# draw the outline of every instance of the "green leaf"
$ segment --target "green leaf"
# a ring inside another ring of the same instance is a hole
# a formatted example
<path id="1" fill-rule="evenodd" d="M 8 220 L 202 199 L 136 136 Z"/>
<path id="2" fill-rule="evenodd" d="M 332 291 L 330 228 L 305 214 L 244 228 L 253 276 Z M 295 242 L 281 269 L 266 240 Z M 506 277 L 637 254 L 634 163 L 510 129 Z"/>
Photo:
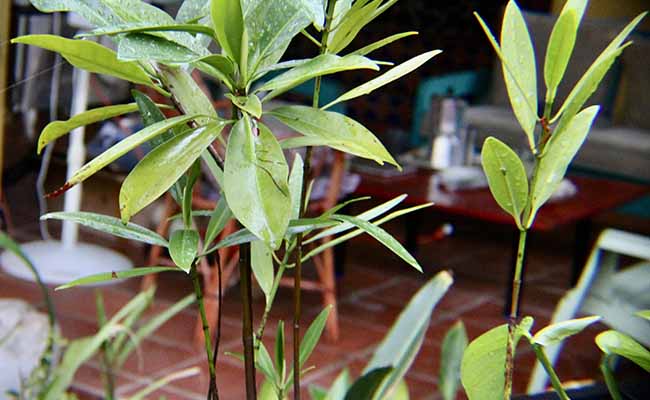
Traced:
<path id="1" fill-rule="evenodd" d="M 650 372 L 650 351 L 649 351 L 631 337 L 620 332 L 612 330 L 608 330 L 599 334 L 596 338 L 596 343 L 603 352 L 609 355 L 613 354 L 621 356 L 633 362 L 648 372 Z"/>
<path id="2" fill-rule="evenodd" d="M 439 377 L 439 387 L 444 400 L 455 400 L 460 382 L 460 368 L 464 352 L 468 344 L 467 334 L 463 323 L 459 320 L 448 330 L 442 343 L 441 356 L 441 361 Z"/>
<path id="3" fill-rule="evenodd" d="M 488 137 L 485 141 L 481 153 L 481 160 L 483 168 L 487 178 L 490 190 L 493 196 L 502 209 L 514 217 L 517 225 L 521 230 L 521 215 L 527 203 L 529 190 L 527 175 L 523 164 L 515 152 L 509 148 L 506 144 L 493 137 Z"/>
<path id="4" fill-rule="evenodd" d="M 452 284 L 453 279 L 448 272 L 442 271 L 426 283 L 410 300 L 380 344 L 376 349 L 373 356 L 364 369 L 364 374 L 382 367 L 390 367 L 391 371 L 381 384 L 374 399 L 379 399 L 388 393 L 404 376 L 412 363 L 420 348 L 430 322 L 432 312 L 437 304 Z"/>
<path id="5" fill-rule="evenodd" d="M 274 280 L 274 273 L 272 251 L 264 242 L 258 241 L 251 242 L 251 261 L 252 271 L 261 289 L 265 296 L 266 302 L 268 303 Z"/>
<path id="6" fill-rule="evenodd" d="M 168 119 L 145 128 L 129 136 L 116 144 L 83 166 L 73 174 L 64 187 L 66 189 L 83 181 L 94 174 L 98 171 L 141 144 L 146 142 L 175 126 L 189 121 L 196 116 L 187 116 L 183 115 Z"/>
<path id="7" fill-rule="evenodd" d="M 132 33 L 124 36 L 118 45 L 117 55 L 120 60 L 133 61 L 141 60 L 146 61 L 157 61 L 168 64 L 176 64 L 189 63 L 200 59 L 205 55 L 194 52 L 188 48 L 163 38 L 144 34 Z"/>
<path id="8" fill-rule="evenodd" d="M 222 231 L 229 220 L 232 219 L 233 215 L 224 197 L 222 197 L 217 204 L 210 216 L 204 239 L 205 247 L 209 246 Z"/>
<path id="9" fill-rule="evenodd" d="M 393 68 L 387 72 L 345 93 L 322 108 L 326 109 L 340 102 L 346 101 L 368 94 L 377 89 L 400 78 L 418 68 L 429 60 L 442 52 L 441 50 L 434 50 L 415 57 Z"/>
<path id="10" fill-rule="evenodd" d="M 650 321 L 650 310 L 643 310 L 635 313 L 635 315 L 639 317 Z"/>
<path id="11" fill-rule="evenodd" d="M 277 382 L 279 377 L 278 378 L 277 372 L 274 367 L 274 364 L 263 342 L 257 342 L 259 346 L 255 353 L 255 363 L 257 368 L 266 376 L 269 381 L 273 382 Z"/>
<path id="12" fill-rule="evenodd" d="M 280 381 L 283 382 L 285 378 L 286 371 L 285 348 L 285 338 L 284 321 L 278 321 L 276 334 L 275 347 L 275 368 L 277 372 L 277 375 L 281 378 Z"/>
<path id="13" fill-rule="evenodd" d="M 345 396 L 351 385 L 351 381 L 349 372 L 347 368 L 344 368 L 339 374 L 328 391 L 326 396 L 326 400 L 344 400 Z"/>
<path id="14" fill-rule="evenodd" d="M 385 213 L 394 208 L 407 198 L 407 194 L 403 194 L 359 214 L 355 217 L 368 221 Z M 306 244 L 310 243 L 326 236 L 333 236 L 339 233 L 352 229 L 354 225 L 350 223 L 342 223 L 331 228 L 327 229 L 304 242 Z"/>
<path id="15" fill-rule="evenodd" d="M 261 117 L 262 111 L 262 105 L 260 99 L 254 94 L 247 96 L 235 96 L 229 93 L 224 95 L 233 102 L 232 103 L 240 109 L 246 112 L 252 116 L 258 119 Z"/>
<path id="16" fill-rule="evenodd" d="M 233 62 L 228 58 L 224 56 L 216 54 L 211 55 L 206 57 L 201 58 L 200 61 L 207 64 L 216 69 L 220 71 L 223 75 L 230 76 L 234 73 L 235 69 Z"/>
<path id="17" fill-rule="evenodd" d="M 43 148 L 48 144 L 78 127 L 85 126 L 93 123 L 138 110 L 137 104 L 131 103 L 132 104 L 115 105 L 98 108 L 78 114 L 65 121 L 54 121 L 49 123 L 43 130 L 39 137 L 37 151 L 40 154 Z"/>
<path id="18" fill-rule="evenodd" d="M 358 122 L 340 113 L 325 111 L 305 106 L 283 106 L 275 109 L 269 113 L 286 125 L 304 135 L 309 139 L 314 139 L 314 143 L 331 147 L 335 149 L 365 158 L 371 159 L 382 165 L 385 161 L 398 167 L 397 163 L 381 143 L 371 132 Z M 285 144 L 293 139 L 289 139 L 283 142 L 283 147 L 290 147 Z"/>
<path id="19" fill-rule="evenodd" d="M 182 229 L 173 232 L 170 239 L 169 251 L 172 259 L 177 266 L 188 274 L 198 253 L 199 235 L 195 230 L 189 229 Z"/>
<path id="20" fill-rule="evenodd" d="M 540 160 L 536 178 L 532 187 L 532 193 L 531 212 L 527 220 L 526 226 L 531 227 L 538 210 L 551 196 L 565 176 L 567 168 L 587 137 L 594 120 L 599 110 L 599 106 L 592 106 L 585 109 L 578 114 L 561 130 L 556 130 L 547 145 L 544 156 Z"/>
<path id="21" fill-rule="evenodd" d="M 290 219 L 294 220 L 299 218 L 301 214 L 301 205 L 302 191 L 304 168 L 304 163 L 299 153 L 296 153 L 294 159 L 288 181 L 289 189 L 291 197 L 291 215 Z"/>
<path id="22" fill-rule="evenodd" d="M 331 54 L 322 54 L 285 72 L 262 85 L 257 91 L 270 91 L 264 98 L 265 102 L 313 78 L 342 71 L 358 69 L 369 69 L 377 71 L 379 68 L 375 62 L 359 55 L 350 55 L 342 57 Z"/>
<path id="23" fill-rule="evenodd" d="M 536 333 L 533 337 L 531 341 L 542 346 L 547 346 L 557 344 L 567 338 L 580 332 L 590 325 L 598 321 L 602 318 L 598 316 L 592 316 L 564 321 L 547 326 Z"/>
<path id="24" fill-rule="evenodd" d="M 131 23 L 98 28 L 86 33 L 78 34 L 74 37 L 80 38 L 96 36 L 111 35 L 130 33 L 163 32 L 171 31 L 172 32 L 185 32 L 195 34 L 204 34 L 213 37 L 215 34 L 212 28 L 198 24 L 178 24 L 156 25 L 137 23 Z"/>
<path id="25" fill-rule="evenodd" d="M 350 223 L 363 230 L 369 234 L 401 258 L 410 265 L 420 272 L 422 272 L 422 268 L 414 257 L 393 237 L 387 232 L 381 228 L 365 220 L 355 217 L 343 215 L 335 215 L 331 218 Z"/>
<path id="26" fill-rule="evenodd" d="M 565 7 L 556 22 L 550 36 L 546 52 L 544 68 L 544 78 L 547 89 L 546 102 L 551 105 L 555 97 L 556 91 L 563 77 L 574 47 L 579 23 L 577 12 L 573 9 Z"/>
<path id="27" fill-rule="evenodd" d="M 391 43 L 406 37 L 419 34 L 415 31 L 410 31 L 392 35 L 357 50 L 349 54 L 352 55 L 362 55 L 364 56 Z"/>
<path id="28" fill-rule="evenodd" d="M 373 0 L 371 1 L 366 0 L 362 1 L 356 1 L 352 3 L 348 1 L 340 1 L 341 5 L 340 11 L 337 3 L 334 15 L 333 31 L 328 38 L 328 50 L 333 53 L 339 53 L 344 49 L 352 42 L 363 27 L 370 23 L 398 1 L 396 0 Z"/>
<path id="29" fill-rule="evenodd" d="M 195 129 L 174 137 L 151 151 L 141 160 L 125 179 L 120 190 L 119 198 L 121 218 L 125 222 L 168 190 L 198 158 L 206 147 L 217 138 L 226 123 L 224 121 Z"/>
<path id="30" fill-rule="evenodd" d="M 128 397 L 127 400 L 143 400 L 152 393 L 164 387 L 177 380 L 184 379 L 201 374 L 201 369 L 196 366 L 194 367 L 188 368 L 175 372 L 167 374 L 163 377 L 156 380 L 134 394 Z"/>
<path id="31" fill-rule="evenodd" d="M 210 15 L 210 0 L 184 0 L 181 5 L 176 15 L 175 20 L 180 23 L 188 23 L 191 21 L 196 21 Z"/>
<path id="32" fill-rule="evenodd" d="M 290 196 L 287 183 L 288 167 L 279 144 L 268 128 L 261 124 L 258 129 L 259 135 L 253 135 L 250 118 L 246 114 L 232 129 L 227 147 L 224 171 L 224 193 L 232 212 L 247 229 L 275 250 L 280 244 L 288 226 L 291 209 Z"/>
<path id="33" fill-rule="evenodd" d="M 312 22 L 317 29 L 320 30 L 322 29 L 325 23 L 325 2 L 322 0 L 299 0 L 296 2 L 300 3 L 303 9 L 310 17 Z"/>
<path id="34" fill-rule="evenodd" d="M 127 62 L 118 60 L 114 51 L 99 44 L 91 41 L 67 39 L 54 35 L 28 35 L 12 39 L 11 43 L 21 43 L 35 46 L 58 53 L 75 67 L 86 70 L 90 72 L 114 76 L 121 79 L 140 84 L 145 85 L 160 91 L 161 89 L 155 85 L 143 69 L 136 62 Z"/>
<path id="35" fill-rule="evenodd" d="M 58 286 L 53 290 L 60 290 L 69 289 L 77 286 L 94 285 L 105 282 L 109 282 L 116 279 L 123 279 L 136 278 L 142 276 L 160 273 L 158 272 L 178 271 L 178 268 L 174 267 L 140 267 L 131 269 L 123 271 L 107 272 L 83 277 L 67 283 L 64 285 Z"/>
<path id="36" fill-rule="evenodd" d="M 344 400 L 373 399 L 383 382 L 392 371 L 392 367 L 381 367 L 368 372 L 354 382 L 347 392 Z"/>
<path id="37" fill-rule="evenodd" d="M 302 369 L 316 346 L 321 336 L 332 306 L 326 306 L 312 322 L 309 326 L 302 339 L 300 345 L 299 360 L 299 364 Z"/>
<path id="38" fill-rule="evenodd" d="M 515 1 L 509 1 L 504 14 L 501 33 L 501 49 L 504 61 L 502 67 L 506 87 L 513 111 L 528 138 L 530 147 L 535 154 L 535 145 L 534 130 L 538 119 L 537 114 L 537 78 L 535 56 L 531 39 L 524 19 Z"/>
<path id="39" fill-rule="evenodd" d="M 234 61 L 239 64 L 241 53 L 241 43 L 244 26 L 242 8 L 239 0 L 211 0 L 211 14 L 214 28 L 220 45 L 226 54 Z"/>
<path id="40" fill-rule="evenodd" d="M 314 385 L 310 385 L 308 389 L 310 400 L 328 400 L 328 397 L 327 393 L 329 393 L 324 389 L 320 387 L 318 387 Z"/>
<path id="41" fill-rule="evenodd" d="M 164 238 L 155 232 L 136 224 L 130 223 L 125 224 L 117 218 L 109 216 L 88 212 L 53 212 L 41 216 L 40 220 L 46 220 L 51 219 L 72 221 L 89 228 L 103 232 L 114 236 L 146 243 L 157 246 L 167 247 L 168 243 Z"/>

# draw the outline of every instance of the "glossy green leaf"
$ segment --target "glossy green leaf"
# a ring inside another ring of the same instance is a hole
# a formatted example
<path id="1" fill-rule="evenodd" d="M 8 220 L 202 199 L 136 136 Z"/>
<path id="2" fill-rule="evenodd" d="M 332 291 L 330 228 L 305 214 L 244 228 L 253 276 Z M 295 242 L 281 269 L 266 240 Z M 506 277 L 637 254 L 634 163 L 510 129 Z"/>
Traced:
<path id="1" fill-rule="evenodd" d="M 292 38 L 313 22 L 313 16 L 303 3 L 310 0 L 293 1 L 279 0 L 243 0 L 242 5 L 242 11 L 245 29 L 241 32 L 246 34 L 248 47 L 246 52 L 247 62 L 239 61 L 243 69 L 245 63 L 247 67 L 243 72 L 245 76 L 250 77 L 254 76 L 258 70 L 277 63 L 281 59 Z"/>
<path id="2" fill-rule="evenodd" d="M 392 35 L 386 38 L 382 39 L 364 47 L 357 50 L 349 54 L 352 55 L 362 55 L 364 56 L 391 43 L 406 37 L 419 34 L 415 31 L 410 31 Z"/>
<path id="3" fill-rule="evenodd" d="M 490 190 L 493 196 L 502 209 L 514 217 L 517 226 L 521 228 L 521 215 L 527 203 L 529 190 L 527 175 L 523 164 L 515 152 L 509 148 L 506 144 L 493 137 L 488 137 L 485 141 L 481 153 L 481 160 L 483 168 L 487 178 Z"/>
<path id="4" fill-rule="evenodd" d="M 405 193 L 377 206 L 367 210 L 357 215 L 357 218 L 368 221 L 389 211 L 398 205 L 408 197 Z M 307 244 L 327 236 L 333 236 L 337 234 L 348 230 L 354 228 L 354 225 L 350 223 L 342 223 L 325 230 L 303 242 Z"/>
<path id="5" fill-rule="evenodd" d="M 650 372 L 650 352 L 635 340 L 629 336 L 620 332 L 612 330 L 608 330 L 599 334 L 596 338 L 596 343 L 603 352 L 609 355 L 613 354 L 621 356 L 633 362 L 648 372 Z"/>
<path id="6" fill-rule="evenodd" d="M 396 80 L 418 68 L 429 60 L 442 52 L 441 50 L 434 50 L 415 57 L 393 68 L 387 72 L 345 93 L 322 108 L 326 109 L 340 102 L 347 101 L 370 93 L 375 90 Z"/>
<path id="7" fill-rule="evenodd" d="M 628 44 L 623 44 L 626 38 L 645 16 L 647 12 L 639 15 L 625 27 L 597 58 L 587 70 L 569 94 L 557 114 L 552 118 L 551 123 L 560 118 L 556 130 L 561 130 L 569 123 L 595 91 L 602 80 L 613 64 L 616 59 Z"/>
<path id="8" fill-rule="evenodd" d="M 188 378 L 202 374 L 201 373 L 201 369 L 197 366 L 189 368 L 167 374 L 161 378 L 157 379 L 143 388 L 139 390 L 134 394 L 126 398 L 126 400 L 143 400 L 153 393 L 175 381 Z"/>
<path id="9" fill-rule="evenodd" d="M 42 150 L 46 145 L 60 137 L 79 127 L 84 126 L 111 118 L 124 114 L 137 111 L 139 107 L 134 103 L 129 104 L 115 105 L 97 108 L 76 115 L 65 121 L 54 121 L 49 123 L 43 130 L 38 140 L 38 145 L 37 152 L 40 154 Z"/>
<path id="10" fill-rule="evenodd" d="M 544 78 L 547 89 L 546 102 L 552 104 L 557 89 L 563 77 L 574 47 L 579 23 L 579 19 L 575 10 L 565 8 L 558 18 L 554 26 L 550 36 L 546 52 L 544 68 Z"/>
<path id="11" fill-rule="evenodd" d="M 210 15 L 210 6 L 211 0 L 184 0 L 181 5 L 176 15 L 175 20 L 180 23 L 188 23 L 191 21 L 197 21 L 201 19 Z"/>
<path id="12" fill-rule="evenodd" d="M 355 381 L 346 393 L 345 400 L 374 399 L 376 394 L 380 387 L 387 377 L 392 371 L 392 367 L 380 367 L 366 373 L 361 377 Z"/>
<path id="13" fill-rule="evenodd" d="M 328 391 L 325 400 L 344 400 L 346 394 L 352 384 L 349 372 L 347 368 L 344 368 L 339 374 Z"/>
<path id="14" fill-rule="evenodd" d="M 343 222 L 347 222 L 352 224 L 368 233 L 385 246 L 392 251 L 410 265 L 420 272 L 422 272 L 422 268 L 417 261 L 396 239 L 383 229 L 365 220 L 355 217 L 343 215 L 334 215 L 333 219 L 341 220 Z"/>
<path id="15" fill-rule="evenodd" d="M 79 34 L 74 37 L 78 38 L 107 35 L 112 35 L 130 33 L 163 32 L 171 31 L 172 32 L 186 32 L 194 34 L 203 34 L 211 37 L 214 36 L 214 32 L 212 28 L 198 24 L 180 24 L 156 25 L 137 23 L 130 23 L 132 24 L 127 24 L 98 28 L 86 33 Z"/>
<path id="16" fill-rule="evenodd" d="M 182 229 L 173 232 L 170 239 L 169 251 L 171 257 L 175 264 L 188 274 L 198 253 L 199 235 L 195 230 L 189 229 Z"/>
<path id="17" fill-rule="evenodd" d="M 41 216 L 40 220 L 46 220 L 50 219 L 71 221 L 79 224 L 83 226 L 119 237 L 158 246 L 167 247 L 168 243 L 164 238 L 155 232 L 134 223 L 129 223 L 125 224 L 117 218 L 109 216 L 88 212 L 53 212 Z"/>
<path id="18" fill-rule="evenodd" d="M 181 213 L 184 226 L 188 227 L 192 225 L 192 208 L 193 192 L 194 186 L 199 177 L 201 173 L 200 161 L 195 161 L 186 172 L 187 179 L 185 185 L 183 189 L 183 196 L 181 204 Z"/>
<path id="19" fill-rule="evenodd" d="M 321 0 L 298 0 L 297 3 L 300 3 L 303 9 L 309 16 L 313 24 L 318 30 L 322 29 L 325 23 L 325 1 Z"/>
<path id="20" fill-rule="evenodd" d="M 270 91 L 264 98 L 265 102 L 315 77 L 331 74 L 342 71 L 358 69 L 363 69 L 380 70 L 375 62 L 359 55 L 350 55 L 342 57 L 331 54 L 322 54 L 285 72 L 262 85 L 257 91 Z"/>
<path id="21" fill-rule="evenodd" d="M 143 69 L 136 62 L 127 62 L 118 60 L 117 56 L 114 51 L 110 49 L 92 41 L 67 39 L 59 36 L 51 35 L 29 35 L 12 39 L 12 43 L 21 43 L 35 46 L 59 53 L 64 58 L 74 66 L 91 72 L 113 76 L 125 80 L 135 83 L 142 84 L 160 90 L 152 81 Z"/>
<path id="22" fill-rule="evenodd" d="M 256 366 L 266 377 L 269 381 L 274 382 L 278 382 L 278 376 L 275 370 L 273 362 L 270 355 L 263 342 L 256 342 L 259 346 L 255 352 L 255 362 Z"/>
<path id="23" fill-rule="evenodd" d="M 261 124 L 258 129 L 259 135 L 254 135 L 249 117 L 246 115 L 236 123 L 231 132 L 227 147 L 224 171 L 224 192 L 232 212 L 247 229 L 274 249 L 279 246 L 287 229 L 291 212 L 290 194 L 288 188 L 288 167 L 279 144 L 268 128 Z"/>
<path id="24" fill-rule="evenodd" d="M 179 116 L 168 119 L 145 128 L 129 136 L 116 144 L 83 166 L 69 179 L 64 188 L 70 187 L 83 181 L 94 174 L 101 169 L 138 146 L 150 140 L 154 137 L 161 134 L 174 126 L 182 124 L 187 122 L 194 118 L 194 116 Z"/>
<path id="25" fill-rule="evenodd" d="M 235 96 L 229 93 L 225 95 L 225 96 L 232 101 L 233 104 L 240 109 L 246 112 L 252 116 L 259 119 L 262 113 L 262 105 L 260 99 L 254 94 L 247 96 Z"/>
<path id="26" fill-rule="evenodd" d="M 223 75 L 229 76 L 233 74 L 235 70 L 235 67 L 232 61 L 228 58 L 224 56 L 216 54 L 211 55 L 206 57 L 201 58 L 200 61 L 209 65 L 219 70 Z"/>
<path id="27" fill-rule="evenodd" d="M 251 243 L 251 261 L 252 271 L 268 303 L 274 280 L 274 271 L 272 254 L 272 250 L 267 246 L 265 242 L 259 241 L 255 241 Z"/>
<path id="28" fill-rule="evenodd" d="M 460 368 L 464 352 L 468 344 L 467 334 L 463 323 L 459 319 L 447 332 L 442 342 L 440 371 L 439 376 L 439 385 L 440 391 L 444 400 L 455 400 L 460 383 Z"/>
<path id="29" fill-rule="evenodd" d="M 228 221 L 232 219 L 233 215 L 227 204 L 226 200 L 222 197 L 217 204 L 215 208 L 211 213 L 210 217 L 204 238 L 205 247 L 207 248 L 223 230 Z"/>
<path id="30" fill-rule="evenodd" d="M 241 49 L 241 43 L 244 26 L 242 8 L 239 0 L 211 0 L 211 13 L 213 24 L 220 46 L 229 57 L 237 63 L 240 63 Z"/>
<path id="31" fill-rule="evenodd" d="M 325 307 L 311 323 L 305 333 L 300 343 L 299 362 L 300 367 L 303 368 L 316 346 L 322 334 L 328 317 L 331 311 L 332 306 Z"/>
<path id="32" fill-rule="evenodd" d="M 285 347 L 284 321 L 278 321 L 276 333 L 275 348 L 275 367 L 277 374 L 281 379 L 281 381 L 284 381 L 286 372 Z"/>
<path id="33" fill-rule="evenodd" d="M 515 1 L 509 1 L 504 14 L 501 33 L 501 49 L 504 60 L 502 67 L 504 79 L 512 108 L 520 124 L 527 136 L 531 149 L 535 149 L 534 130 L 538 119 L 537 114 L 537 79 L 535 55 L 531 39 L 524 18 Z"/>
<path id="34" fill-rule="evenodd" d="M 320 145 L 326 145 L 335 149 L 365 158 L 371 159 L 382 165 L 385 161 L 398 167 L 397 163 L 381 143 L 371 132 L 358 122 L 340 113 L 325 111 L 305 106 L 283 106 L 275 109 L 269 113 L 291 128 L 299 132 Z M 289 139 L 283 142 L 283 148 L 292 147 L 285 144 L 293 139 Z"/>
<path id="35" fill-rule="evenodd" d="M 348 8 L 344 15 L 339 18 L 341 14 L 337 7 L 335 10 L 335 20 L 333 26 L 333 31 L 328 39 L 328 50 L 333 53 L 339 53 L 349 45 L 363 28 L 379 16 L 397 2 L 397 0 L 370 0 L 351 2 L 350 5 L 344 4 L 349 2 L 344 2 L 341 12 Z"/>
<path id="36" fill-rule="evenodd" d="M 136 166 L 125 179 L 120 190 L 119 198 L 120 210 L 122 221 L 127 221 L 134 215 L 166 192 L 199 157 L 205 148 L 217 138 L 226 123 L 220 122 L 188 131 L 171 139 L 149 152 Z"/>
<path id="37" fill-rule="evenodd" d="M 94 1 L 92 2 L 76 0 L 30 0 L 30 3 L 41 12 L 62 12 L 73 11 L 84 17 L 89 23 L 95 26 L 106 26 L 114 22 L 115 17 L 107 6 L 103 3 Z"/>
<path id="38" fill-rule="evenodd" d="M 650 321 L 650 310 L 643 310 L 635 313 L 635 315 L 639 317 Z"/>
<path id="39" fill-rule="evenodd" d="M 569 320 L 553 324 L 543 328 L 534 335 L 531 341 L 534 343 L 544 346 L 554 345 L 559 343 L 565 339 L 580 332 L 590 325 L 598 321 L 602 318 L 598 316 L 593 316 Z"/>
<path id="40" fill-rule="evenodd" d="M 302 158 L 299 153 L 296 153 L 291 169 L 288 181 L 289 189 L 291 197 L 291 221 L 299 218 L 301 214 L 301 206 L 302 190 L 304 171 L 304 164 Z"/>
<path id="41" fill-rule="evenodd" d="M 561 130 L 556 130 L 546 147 L 545 154 L 540 161 L 536 179 L 533 183 L 532 194 L 531 212 L 525 226 L 530 227 L 539 208 L 549 199 L 564 177 L 570 163 L 577 153 L 588 134 L 595 118 L 599 110 L 599 106 L 592 106 L 585 109 L 578 114 Z"/>
<path id="42" fill-rule="evenodd" d="M 133 61 L 141 60 L 146 61 L 156 61 L 169 64 L 176 64 L 189 63 L 200 59 L 205 55 L 196 53 L 189 49 L 183 46 L 163 38 L 150 35 L 135 33 L 124 36 L 119 42 L 117 52 L 117 56 L 120 60 Z"/>
<path id="43" fill-rule="evenodd" d="M 391 391 L 394 386 L 403 378 L 416 356 L 424 339 L 434 308 L 451 286 L 453 279 L 448 272 L 442 271 L 427 282 L 410 300 L 375 351 L 373 356 L 364 369 L 364 374 L 382 367 L 390 367 L 391 371 L 381 383 L 376 394 L 372 399 L 379 399 Z"/>

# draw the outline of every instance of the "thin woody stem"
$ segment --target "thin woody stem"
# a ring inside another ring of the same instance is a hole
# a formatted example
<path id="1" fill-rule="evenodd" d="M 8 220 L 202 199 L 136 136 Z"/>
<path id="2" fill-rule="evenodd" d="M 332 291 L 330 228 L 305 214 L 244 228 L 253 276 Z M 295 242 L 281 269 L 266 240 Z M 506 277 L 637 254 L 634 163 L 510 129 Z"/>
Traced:
<path id="1" fill-rule="evenodd" d="M 212 352 L 211 338 L 207 316 L 205 310 L 204 297 L 197 271 L 196 264 L 195 262 L 190 269 L 190 276 L 192 281 L 201 319 L 204 338 L 204 346 L 208 361 L 210 382 L 210 386 L 208 394 L 208 400 L 212 399 L 216 391 L 216 375 Z"/>

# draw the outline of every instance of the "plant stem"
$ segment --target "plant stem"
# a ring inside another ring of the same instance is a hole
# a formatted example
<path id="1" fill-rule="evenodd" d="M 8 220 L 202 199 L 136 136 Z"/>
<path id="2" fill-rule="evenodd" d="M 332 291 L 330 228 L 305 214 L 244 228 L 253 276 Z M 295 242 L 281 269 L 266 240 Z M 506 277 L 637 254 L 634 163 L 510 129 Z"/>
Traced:
<path id="1" fill-rule="evenodd" d="M 609 365 L 610 359 L 609 355 L 603 355 L 600 365 L 601 372 L 602 372 L 605 379 L 606 384 L 611 395 L 613 400 L 624 400 L 619 390 L 618 385 Z"/>
<path id="2" fill-rule="evenodd" d="M 255 368 L 254 355 L 252 305 L 251 270 L 250 243 L 245 243 L 240 245 L 240 258 L 239 262 L 240 274 L 240 283 L 242 303 L 242 314 L 243 318 L 242 331 L 242 338 L 244 349 L 244 355 L 246 386 L 246 396 L 247 400 L 256 400 Z"/>
<path id="3" fill-rule="evenodd" d="M 220 341 L 221 337 L 222 303 L 222 274 L 220 254 L 217 252 L 215 259 L 217 264 L 218 284 L 217 322 L 217 326 L 215 336 L 215 343 L 213 353 L 213 363 L 216 373 L 216 365 L 218 357 Z M 215 381 L 215 399 L 219 400 L 218 388 Z"/>
<path id="4" fill-rule="evenodd" d="M 527 230 L 520 230 L 519 240 L 515 268 L 515 272 L 512 283 L 511 306 L 508 325 L 508 334 L 506 360 L 504 394 L 504 399 L 509 400 L 512 393 L 512 388 L 514 361 L 514 341 L 515 329 L 518 316 L 518 306 L 520 294 L 521 280 L 525 251 Z"/>
<path id="5" fill-rule="evenodd" d="M 551 381 L 553 387 L 561 400 L 571 400 L 567 394 L 562 386 L 561 382 L 559 378 L 554 370 L 545 353 L 543 347 L 537 344 L 532 344 L 532 346 L 537 358 L 543 366 L 547 373 Z"/>
<path id="6" fill-rule="evenodd" d="M 216 378 L 215 367 L 213 361 L 211 341 L 211 336 L 209 330 L 209 326 L 205 310 L 204 297 L 197 271 L 196 266 L 196 262 L 191 266 L 190 275 L 192 281 L 202 323 L 202 327 L 204 335 L 204 345 L 208 361 L 210 382 L 208 396 L 208 400 L 210 400 L 214 395 L 216 391 Z"/>

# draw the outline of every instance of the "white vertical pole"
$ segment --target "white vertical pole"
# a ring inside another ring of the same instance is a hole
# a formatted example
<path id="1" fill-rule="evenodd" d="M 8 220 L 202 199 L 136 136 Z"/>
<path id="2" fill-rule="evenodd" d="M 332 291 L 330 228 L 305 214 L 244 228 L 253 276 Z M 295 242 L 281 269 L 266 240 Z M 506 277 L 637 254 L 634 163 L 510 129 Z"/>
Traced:
<path id="1" fill-rule="evenodd" d="M 72 131 L 69 136 L 69 145 L 67 155 L 67 180 L 82 166 L 85 160 L 85 152 L 84 139 L 85 127 L 80 127 Z M 71 115 L 75 115 L 87 111 L 87 104 L 90 74 L 87 71 L 75 68 L 73 82 L 73 96 L 71 110 Z M 77 212 L 80 210 L 82 193 L 82 185 L 78 184 L 66 192 L 64 200 L 64 212 Z M 78 238 L 78 224 L 64 219 L 62 230 L 62 244 L 65 249 L 71 249 L 76 245 Z"/>

